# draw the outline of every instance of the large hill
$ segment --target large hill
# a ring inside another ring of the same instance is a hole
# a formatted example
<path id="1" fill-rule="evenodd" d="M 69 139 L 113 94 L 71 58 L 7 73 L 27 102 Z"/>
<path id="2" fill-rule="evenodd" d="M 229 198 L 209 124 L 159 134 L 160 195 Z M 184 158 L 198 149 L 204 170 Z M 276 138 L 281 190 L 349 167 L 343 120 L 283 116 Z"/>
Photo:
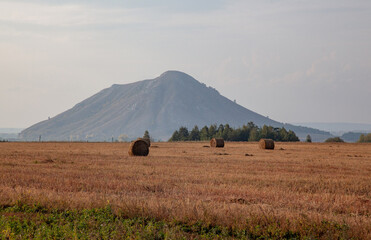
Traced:
<path id="1" fill-rule="evenodd" d="M 218 91 L 199 82 L 187 74 L 176 71 L 167 71 L 157 78 L 150 80 L 145 80 L 129 84 L 119 85 L 114 85 L 77 104 L 72 108 L 50 119 L 36 124 L 26 129 L 20 133 L 21 140 L 33 141 L 38 140 L 41 134 L 43 140 L 65 141 L 74 140 L 104 141 L 113 138 L 117 139 L 121 135 L 126 135 L 129 139 L 142 136 L 145 130 L 148 130 L 153 138 L 167 140 L 175 130 L 182 126 L 191 128 L 195 125 L 201 126 L 213 124 L 223 124 L 228 123 L 234 127 L 238 127 L 251 121 L 260 126 L 265 124 L 279 127 L 284 126 L 295 131 L 299 137 L 304 138 L 307 134 L 311 134 L 313 140 L 323 140 L 331 135 L 328 133 L 314 129 L 283 124 L 253 112 L 220 95 Z"/>

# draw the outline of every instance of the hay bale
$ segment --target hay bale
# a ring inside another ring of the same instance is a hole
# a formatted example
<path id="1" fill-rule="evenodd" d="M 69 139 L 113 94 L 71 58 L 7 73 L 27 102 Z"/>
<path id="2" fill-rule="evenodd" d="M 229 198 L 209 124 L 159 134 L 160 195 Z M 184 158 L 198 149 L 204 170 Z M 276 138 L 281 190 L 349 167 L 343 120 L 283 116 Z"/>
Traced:
<path id="1" fill-rule="evenodd" d="M 210 146 L 212 147 L 223 148 L 224 146 L 224 139 L 220 138 L 212 138 L 210 142 Z"/>
<path id="2" fill-rule="evenodd" d="M 148 138 L 137 138 L 137 140 L 141 140 L 145 141 L 148 145 L 149 148 L 151 145 L 150 139 Z"/>
<path id="3" fill-rule="evenodd" d="M 147 156 L 149 153 L 149 147 L 147 142 L 143 140 L 139 139 L 140 140 L 136 140 L 132 142 L 131 142 L 128 153 L 129 153 L 130 156 Z"/>
<path id="4" fill-rule="evenodd" d="M 275 145 L 273 140 L 271 139 L 262 139 L 259 141 L 259 145 L 261 149 L 269 149 L 273 150 Z"/>

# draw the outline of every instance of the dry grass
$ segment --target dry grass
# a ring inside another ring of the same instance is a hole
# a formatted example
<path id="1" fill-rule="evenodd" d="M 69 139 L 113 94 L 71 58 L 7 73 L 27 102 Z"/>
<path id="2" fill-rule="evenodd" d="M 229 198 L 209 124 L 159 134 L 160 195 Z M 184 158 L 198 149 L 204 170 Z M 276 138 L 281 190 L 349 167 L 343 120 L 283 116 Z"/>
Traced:
<path id="1" fill-rule="evenodd" d="M 355 144 L 333 143 L 329 144 L 309 143 L 276 143 L 276 150 L 272 151 L 261 150 L 257 143 L 227 143 L 223 149 L 204 148 L 205 142 L 195 143 L 153 143 L 148 157 L 129 157 L 127 151 L 130 143 L 0 143 L 0 205 L 11 205 L 18 201 L 41 204 L 48 207 L 55 207 L 63 209 L 101 207 L 110 203 L 114 209 L 119 209 L 129 216 L 149 216 L 158 219 L 175 219 L 183 221 L 193 221 L 202 220 L 208 223 L 237 227 L 244 227 L 253 221 L 257 223 L 276 222 L 284 229 L 299 230 L 302 221 L 318 223 L 324 220 L 349 225 L 351 237 L 371 239 L 371 144 Z"/>

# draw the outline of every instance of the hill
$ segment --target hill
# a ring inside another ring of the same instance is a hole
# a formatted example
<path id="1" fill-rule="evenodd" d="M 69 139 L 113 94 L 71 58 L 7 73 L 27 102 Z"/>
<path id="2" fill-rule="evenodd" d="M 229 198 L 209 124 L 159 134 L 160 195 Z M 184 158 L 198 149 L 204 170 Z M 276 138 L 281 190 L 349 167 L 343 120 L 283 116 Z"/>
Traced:
<path id="1" fill-rule="evenodd" d="M 310 123 L 312 122 L 308 122 L 306 123 L 294 123 L 292 124 L 298 125 L 319 129 L 325 131 L 327 131 L 334 135 L 339 136 L 343 135 L 343 134 L 351 132 L 362 133 L 366 133 L 371 132 L 371 124 L 361 123 L 349 123 L 333 122 L 335 123 L 329 122 L 320 123 L 322 122 L 316 122 Z"/>
<path id="2" fill-rule="evenodd" d="M 76 105 L 72 108 L 50 119 L 36 124 L 26 129 L 20 133 L 21 140 L 36 141 L 41 134 L 43 140 L 49 140 L 68 141 L 72 140 L 91 141 L 110 141 L 112 137 L 116 139 L 121 135 L 125 135 L 129 139 L 142 136 L 145 130 L 149 130 L 151 136 L 157 139 L 167 140 L 171 136 L 172 132 L 182 126 L 191 127 L 195 125 L 202 126 L 212 124 L 223 124 L 227 123 L 235 127 L 241 126 L 251 121 L 260 126 L 265 124 L 280 127 L 284 126 L 296 132 L 302 140 L 307 134 L 311 134 L 313 140 L 321 141 L 329 137 L 329 133 L 309 128 L 280 123 L 249 110 L 224 97 L 215 89 L 199 82 L 192 77 L 184 73 L 176 71 L 167 71 L 157 78 L 150 80 L 145 80 L 129 84 L 119 85 L 115 84 L 108 88 L 101 91 Z"/>
<path id="3" fill-rule="evenodd" d="M 17 141 L 18 139 L 18 134 L 24 129 L 20 128 L 0 128 L 0 141 L 6 140 L 9 141 Z"/>

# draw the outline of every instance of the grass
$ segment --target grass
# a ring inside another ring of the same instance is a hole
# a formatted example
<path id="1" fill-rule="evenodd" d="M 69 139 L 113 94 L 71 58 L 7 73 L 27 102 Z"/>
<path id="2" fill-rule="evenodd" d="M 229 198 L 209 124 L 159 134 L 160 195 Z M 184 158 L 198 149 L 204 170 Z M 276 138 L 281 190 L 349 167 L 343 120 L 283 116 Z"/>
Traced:
<path id="1" fill-rule="evenodd" d="M 260 150 L 257 143 L 226 143 L 225 149 L 203 148 L 205 142 L 195 143 L 153 143 L 148 157 L 129 157 L 127 153 L 129 144 L 123 143 L 0 143 L 0 182 L 1 234 L 18 233 L 8 227 L 22 225 L 24 220 L 28 221 L 24 228 L 34 234 L 44 228 L 50 232 L 57 231 L 57 226 L 65 227 L 63 238 L 73 238 L 72 231 L 65 226 L 78 226 L 81 217 L 86 217 L 92 223 L 80 237 L 90 238 L 88 234 L 97 234 L 100 230 L 95 214 L 110 209 L 108 215 L 116 220 L 109 224 L 113 232 L 131 238 L 155 238 L 158 231 L 170 238 L 223 238 L 254 238 L 345 239 L 371 239 L 371 144 L 321 143 L 276 143 L 276 151 Z M 142 227 L 134 227 L 132 235 L 126 235 L 125 221 L 137 223 L 145 221 Z M 150 237 L 145 237 L 147 222 L 158 227 Z M 75 219 L 70 221 L 63 218 L 63 213 L 74 213 Z M 57 222 L 51 227 L 44 219 L 53 216 Z M 91 238 L 103 238 L 95 235 Z"/>
<path id="2" fill-rule="evenodd" d="M 320 225 L 311 225 L 305 222 L 301 222 L 302 226 L 301 231 L 293 232 L 289 230 L 283 231 L 277 223 L 273 222 L 262 225 L 250 225 L 245 229 L 237 229 L 207 224 L 200 221 L 193 223 L 180 222 L 176 221 L 169 222 L 147 218 L 128 218 L 121 214 L 115 214 L 109 205 L 104 208 L 96 209 L 74 210 L 49 210 L 37 205 L 30 206 L 19 203 L 13 206 L 2 207 L 0 211 L 2 215 L 0 218 L 0 232 L 3 239 L 348 239 L 348 226 L 323 221 Z"/>

